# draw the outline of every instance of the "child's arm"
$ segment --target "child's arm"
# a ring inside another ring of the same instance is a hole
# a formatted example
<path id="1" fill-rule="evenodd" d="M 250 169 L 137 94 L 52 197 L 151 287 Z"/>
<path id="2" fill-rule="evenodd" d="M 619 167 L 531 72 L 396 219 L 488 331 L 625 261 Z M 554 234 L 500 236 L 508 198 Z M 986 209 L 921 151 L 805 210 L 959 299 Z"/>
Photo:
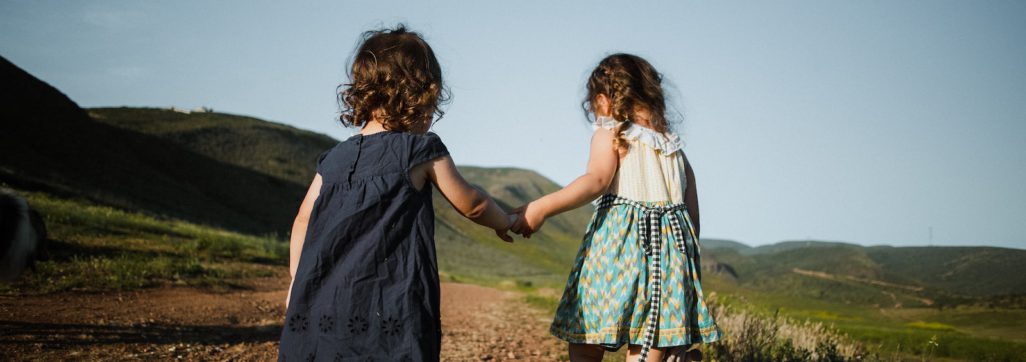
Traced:
<path id="1" fill-rule="evenodd" d="M 700 233 L 699 209 L 695 177 L 690 163 L 686 156 L 684 158 L 685 163 L 686 189 L 684 197 L 684 201 L 686 205 L 688 213 L 693 225 L 695 232 L 695 236 L 698 237 Z"/>
<path id="2" fill-rule="evenodd" d="M 510 216 L 503 210 L 483 191 L 470 185 L 459 173 L 450 156 L 444 156 L 424 164 L 427 178 L 438 187 L 444 198 L 463 216 L 480 225 L 495 229 L 498 236 L 509 243 L 512 239 L 506 232 L 512 224 Z"/>
<path id="3" fill-rule="evenodd" d="M 594 133 L 591 144 L 590 157 L 586 172 L 564 188 L 540 198 L 526 205 L 522 210 L 523 216 L 517 220 L 512 229 L 515 232 L 528 237 L 539 229 L 547 218 L 574 209 L 594 200 L 606 192 L 615 174 L 618 165 L 619 155 L 614 146 L 615 135 L 612 131 L 599 127 Z"/>
<path id="4" fill-rule="evenodd" d="M 301 204 L 293 225 L 290 240 L 290 251 L 289 270 L 291 279 L 285 304 L 287 310 L 293 283 L 294 283 L 300 257 L 305 238 L 309 220 L 313 206 L 319 194 L 322 184 L 322 177 L 318 172 L 315 176 L 304 199 Z"/>

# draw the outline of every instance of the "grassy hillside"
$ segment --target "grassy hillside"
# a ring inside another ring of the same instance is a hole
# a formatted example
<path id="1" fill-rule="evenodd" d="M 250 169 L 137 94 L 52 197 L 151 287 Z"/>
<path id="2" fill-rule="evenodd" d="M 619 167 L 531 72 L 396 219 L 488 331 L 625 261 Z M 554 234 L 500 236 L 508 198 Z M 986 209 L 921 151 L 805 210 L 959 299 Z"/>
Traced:
<path id="1" fill-rule="evenodd" d="M 797 249 L 804 249 L 824 247 L 849 247 L 858 248 L 859 246 L 855 244 L 838 242 L 817 241 L 813 240 L 803 240 L 799 241 L 784 241 L 772 244 L 763 245 L 743 250 L 742 253 L 746 255 L 769 254 Z"/>
<path id="2" fill-rule="evenodd" d="M 751 248 L 734 242 L 714 241 L 703 246 L 703 264 L 706 289 L 715 292 L 721 302 L 731 307 L 754 311 L 766 316 L 782 315 L 791 318 L 829 324 L 866 345 L 884 360 L 908 358 L 912 355 L 974 360 L 1025 360 L 1026 353 L 1026 288 L 1022 287 L 1026 250 L 980 247 L 865 247 L 853 244 L 810 241 L 788 242 Z M 718 265 L 729 265 L 734 275 L 711 271 Z"/>
<path id="3" fill-rule="evenodd" d="M 866 247 L 848 243 L 809 241 L 792 241 L 754 247 L 731 241 L 712 240 L 703 242 L 704 252 L 710 261 L 730 265 L 739 277 L 739 282 L 744 285 L 769 289 L 794 291 L 791 279 L 849 285 L 852 289 L 858 286 L 889 290 L 915 298 L 926 298 L 964 302 L 975 298 L 1026 295 L 1026 250 L 991 247 L 902 247 L 880 246 Z M 843 296 L 830 294 L 843 302 Z"/>
<path id="4" fill-rule="evenodd" d="M 210 112 L 184 113 L 163 109 L 122 107 L 89 109 L 89 114 L 98 122 L 155 137 L 219 161 L 250 169 L 268 176 L 299 182 L 309 182 L 314 172 L 313 161 L 321 152 L 334 146 L 338 141 L 326 136 L 248 117 Z M 458 280 L 471 280 L 491 283 L 505 281 L 554 285 L 561 283 L 569 268 L 591 210 L 584 208 L 553 219 L 548 222 L 545 229 L 528 240 L 521 240 L 511 245 L 499 241 L 490 230 L 476 225 L 459 215 L 436 190 L 434 197 L 437 218 L 436 237 L 440 268 L 448 277 Z M 488 191 L 507 208 L 515 207 L 558 189 L 558 185 L 530 170 L 460 167 L 461 173 L 472 183 Z"/>
<path id="5" fill-rule="evenodd" d="M 592 206 L 586 206 L 548 220 L 543 228 L 530 239 L 517 238 L 515 244 L 507 244 L 498 240 L 492 231 L 473 224 L 462 217 L 436 192 L 434 200 L 437 218 L 436 240 L 439 250 L 439 261 L 441 269 L 458 278 L 478 279 L 482 277 L 517 282 L 539 283 L 551 286 L 559 286 L 564 282 L 580 244 L 580 239 L 591 216 Z M 460 171 L 470 182 L 483 188 L 508 209 L 519 206 L 545 194 L 559 189 L 559 185 L 532 171 L 519 169 L 499 168 L 460 167 Z"/>
<path id="6" fill-rule="evenodd" d="M 890 275 L 896 277 L 903 277 L 915 283 L 945 290 L 958 294 L 971 296 L 1026 295 L 1026 250 L 991 247 L 900 247 L 878 246 L 867 249 L 867 255 Z"/>
<path id="7" fill-rule="evenodd" d="M 316 156 L 339 142 L 328 136 L 250 117 L 212 112 L 196 112 L 186 113 L 154 108 L 122 108 L 92 108 L 87 110 L 92 119 L 100 123 L 157 137 L 196 153 L 204 155 L 221 162 L 256 171 L 301 185 L 308 185 L 313 176 Z"/>
<path id="8" fill-rule="evenodd" d="M 219 161 L 299 184 L 309 182 L 314 172 L 313 161 L 321 152 L 334 146 L 338 141 L 323 135 L 253 118 L 212 112 L 183 113 L 165 109 L 120 107 L 116 108 L 96 108 L 87 110 L 96 122 L 155 137 Z M 436 237 L 440 268 L 450 279 L 488 282 L 541 283 L 554 286 L 562 283 L 568 271 L 591 211 L 589 206 L 549 220 L 544 229 L 529 240 L 519 240 L 513 246 L 499 241 L 490 230 L 476 225 L 460 216 L 436 191 L 434 197 L 437 218 Z M 484 189 L 509 209 L 556 190 L 561 186 L 532 171 L 498 168 L 460 167 L 460 172 L 472 183 Z M 295 213 L 294 207 L 287 212 Z"/>
<path id="9" fill-rule="evenodd" d="M 166 285 L 191 285 L 217 289 L 243 287 L 245 279 L 255 277 L 283 277 L 287 276 L 288 246 L 273 238 L 251 236 L 176 220 L 168 220 L 91 203 L 87 201 L 55 197 L 44 193 L 19 190 L 29 203 L 43 215 L 51 240 L 47 259 L 36 263 L 35 269 L 13 283 L 0 283 L 0 293 L 46 293 L 62 291 L 80 291 L 95 292 L 132 289 Z"/>
<path id="10" fill-rule="evenodd" d="M 46 191 L 55 194 L 78 197 L 129 210 L 139 210 L 155 215 L 165 215 L 202 224 L 214 225 L 255 234 L 284 233 L 295 209 L 302 198 L 304 187 L 297 183 L 217 160 L 162 138 L 94 121 L 72 101 L 57 90 L 0 58 L 0 75 L 4 80 L 0 85 L 0 181 L 20 188 Z"/>
<path id="11" fill-rule="evenodd" d="M 745 244 L 738 242 L 730 240 L 720 239 L 711 239 L 701 238 L 701 244 L 702 248 L 707 249 L 719 249 L 717 248 L 731 249 L 739 252 L 752 248 Z"/>
<path id="12" fill-rule="evenodd" d="M 57 90 L 4 60 L 0 64 L 4 77 L 2 101 L 3 129 L 0 136 L 0 182 L 25 190 L 44 192 L 62 197 L 70 197 L 162 218 L 167 217 L 259 235 L 272 233 L 284 238 L 314 170 L 315 157 L 338 142 L 327 136 L 249 117 L 210 112 L 185 113 L 155 108 L 100 108 L 84 111 Z M 562 283 L 590 213 L 587 209 L 551 219 L 543 232 L 510 246 L 497 240 L 491 231 L 462 219 L 436 192 L 437 234 L 441 271 L 455 278 L 495 281 Z M 468 180 L 496 195 L 506 206 L 514 207 L 560 186 L 529 170 L 461 168 Z"/>

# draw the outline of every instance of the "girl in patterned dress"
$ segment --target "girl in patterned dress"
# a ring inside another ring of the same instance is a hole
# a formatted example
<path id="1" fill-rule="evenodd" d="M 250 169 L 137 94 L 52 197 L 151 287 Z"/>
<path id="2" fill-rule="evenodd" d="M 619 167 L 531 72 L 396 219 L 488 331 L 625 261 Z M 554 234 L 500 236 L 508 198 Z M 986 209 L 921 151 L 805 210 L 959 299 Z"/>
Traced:
<path id="1" fill-rule="evenodd" d="M 680 138 L 669 129 L 661 75 L 644 59 L 630 54 L 614 54 L 602 60 L 592 73 L 587 84 L 588 95 L 583 105 L 586 113 L 594 114 L 594 131 L 586 173 L 564 188 L 532 202 L 517 210 L 521 214 L 511 230 L 527 236 L 537 231 L 548 217 L 579 207 L 597 198 L 596 210 L 587 230 L 550 330 L 555 336 L 568 342 L 570 361 L 599 361 L 606 350 L 614 351 L 627 344 L 629 361 L 664 360 L 671 350 L 689 359 L 698 357 L 698 351 L 684 352 L 691 346 L 718 340 L 721 334 L 707 308 L 700 283 L 698 202 L 693 171 L 681 148 Z"/>

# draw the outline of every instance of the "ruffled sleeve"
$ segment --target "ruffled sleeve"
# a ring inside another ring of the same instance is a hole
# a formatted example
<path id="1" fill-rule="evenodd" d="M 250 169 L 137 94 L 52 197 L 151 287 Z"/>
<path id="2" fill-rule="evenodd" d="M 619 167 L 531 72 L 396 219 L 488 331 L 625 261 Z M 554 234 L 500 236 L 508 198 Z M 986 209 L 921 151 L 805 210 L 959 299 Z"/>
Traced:
<path id="1" fill-rule="evenodd" d="M 682 143 L 677 134 L 673 132 L 662 133 L 632 123 L 623 133 L 624 138 L 629 141 L 637 141 L 656 150 L 665 155 L 671 155 L 682 148 Z M 623 122 L 621 122 L 609 117 L 598 117 L 593 124 L 593 129 L 603 128 L 612 131 Z"/>
<path id="2" fill-rule="evenodd" d="M 609 117 L 600 116 L 602 117 L 597 117 L 595 121 L 592 125 L 593 130 L 597 130 L 597 129 L 601 128 L 609 130 L 614 130 L 621 122 Z"/>
<path id="3" fill-rule="evenodd" d="M 671 155 L 682 148 L 682 144 L 676 133 L 673 132 L 661 133 L 641 126 L 633 125 L 624 133 L 626 138 L 632 140 L 637 140 L 643 144 L 651 147 L 664 155 Z"/>

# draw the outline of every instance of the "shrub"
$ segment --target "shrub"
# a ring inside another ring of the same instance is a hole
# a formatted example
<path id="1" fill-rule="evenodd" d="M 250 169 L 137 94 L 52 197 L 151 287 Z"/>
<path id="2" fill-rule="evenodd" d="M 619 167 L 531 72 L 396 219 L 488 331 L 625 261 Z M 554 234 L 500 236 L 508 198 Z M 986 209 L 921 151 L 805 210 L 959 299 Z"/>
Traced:
<path id="1" fill-rule="evenodd" d="M 714 308 L 714 318 L 726 336 L 719 341 L 704 347 L 706 355 L 712 360 L 718 361 L 863 361 L 865 354 L 863 347 L 832 328 L 818 322 L 796 321 L 776 314 L 770 317 L 760 315 L 739 309 L 720 306 Z"/>

